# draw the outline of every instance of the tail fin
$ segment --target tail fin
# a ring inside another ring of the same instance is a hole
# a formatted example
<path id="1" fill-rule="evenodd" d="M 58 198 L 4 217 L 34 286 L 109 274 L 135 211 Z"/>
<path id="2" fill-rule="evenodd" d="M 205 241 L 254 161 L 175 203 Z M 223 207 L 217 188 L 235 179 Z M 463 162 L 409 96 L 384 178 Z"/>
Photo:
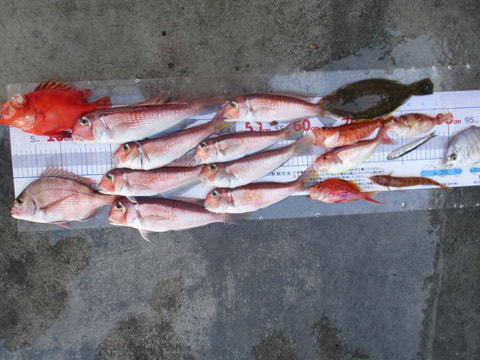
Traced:
<path id="1" fill-rule="evenodd" d="M 372 198 L 371 199 L 371 195 L 373 195 L 381 191 L 371 191 L 369 192 L 362 192 L 362 196 L 363 200 L 364 200 L 379 204 L 383 204 L 383 202 L 378 201 Z"/>
<path id="2" fill-rule="evenodd" d="M 310 133 L 308 133 L 297 140 L 291 145 L 293 150 L 294 154 L 297 155 L 307 148 L 313 143 L 314 139 L 314 135 Z"/>
<path id="3" fill-rule="evenodd" d="M 190 106 L 191 105 L 197 108 L 197 110 L 199 113 L 204 111 L 205 110 L 210 107 L 221 105 L 225 103 L 225 100 L 218 96 L 214 97 L 207 98 L 194 100 L 190 102 Z"/>
<path id="4" fill-rule="evenodd" d="M 384 144 L 397 144 L 397 143 L 394 139 L 389 136 L 387 132 L 387 128 L 384 126 L 382 126 L 379 131 L 378 135 L 381 139 L 381 143 Z"/>
<path id="5" fill-rule="evenodd" d="M 284 139 L 286 140 L 299 133 L 301 133 L 305 130 L 303 130 L 303 126 L 300 126 L 296 125 L 296 121 L 289 123 L 288 126 L 287 126 L 281 130 L 280 131 L 285 135 Z"/>
<path id="6" fill-rule="evenodd" d="M 98 109 L 109 108 L 113 105 L 109 96 L 106 96 L 99 99 L 94 102 L 95 106 Z"/>
<path id="7" fill-rule="evenodd" d="M 295 180 L 295 187 L 297 191 L 301 191 L 306 189 L 315 183 L 318 182 L 318 173 L 315 171 L 314 166 L 309 166 L 303 173 L 300 177 Z"/>
<path id="8" fill-rule="evenodd" d="M 421 80 L 420 80 L 411 84 L 410 87 L 411 87 L 413 91 L 413 95 L 429 95 L 433 93 L 434 86 L 430 78 L 426 78 Z"/>

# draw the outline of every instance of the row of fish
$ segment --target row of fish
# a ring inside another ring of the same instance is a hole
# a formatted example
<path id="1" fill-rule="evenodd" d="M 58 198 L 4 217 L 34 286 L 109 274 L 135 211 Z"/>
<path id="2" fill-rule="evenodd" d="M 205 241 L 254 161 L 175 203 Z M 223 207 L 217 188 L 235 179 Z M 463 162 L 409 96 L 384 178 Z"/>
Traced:
<path id="1" fill-rule="evenodd" d="M 81 114 L 64 111 L 63 115 L 74 120 L 70 129 L 64 126 L 59 130 L 62 134 L 71 133 L 73 140 L 83 142 L 120 144 L 112 159 L 116 168 L 106 173 L 98 185 L 59 169 L 49 169 L 19 195 L 12 209 L 12 216 L 26 220 L 64 225 L 69 221 L 82 221 L 93 216 L 105 205 L 110 205 L 109 220 L 112 224 L 136 227 L 146 239 L 148 232 L 184 229 L 214 222 L 236 222 L 242 218 L 238 213 L 248 213 L 272 204 L 308 187 L 310 198 L 326 202 L 338 202 L 359 200 L 378 201 L 370 197 L 373 192 L 364 192 L 354 183 L 339 179 L 328 179 L 316 184 L 319 172 L 340 173 L 361 163 L 382 143 L 393 143 L 387 132 L 402 136 L 418 136 L 453 118 L 450 113 L 432 117 L 422 114 L 410 114 L 394 117 L 388 115 L 412 95 L 424 95 L 433 93 L 433 85 L 428 78 L 409 85 L 382 79 L 369 79 L 347 85 L 324 97 L 316 105 L 302 98 L 279 94 L 258 94 L 241 96 L 225 102 L 212 120 L 204 124 L 165 135 L 161 133 L 210 107 L 223 103 L 218 97 L 187 102 L 183 99 L 167 102 L 167 93 L 138 104 L 108 108 L 108 101 L 102 99 L 98 101 L 98 108 Z M 265 150 L 274 144 L 304 132 L 292 123 L 280 131 L 235 133 L 210 137 L 233 121 L 249 121 L 255 128 L 260 121 L 289 121 L 321 115 L 326 111 L 336 115 L 359 119 L 372 119 L 338 127 L 314 129 L 287 146 Z M 46 91 L 63 91 L 85 105 L 97 103 L 86 103 L 87 94 L 62 83 L 48 82 L 40 85 L 33 93 L 13 96 L 10 102 L 2 104 L 2 122 L 21 127 L 25 114 L 37 121 L 44 122 L 55 117 L 27 107 L 41 102 L 30 94 Z M 288 183 L 255 182 L 313 144 L 328 149 L 297 179 Z M 167 195 L 199 181 L 214 188 L 202 200 L 158 198 L 152 196 Z M 426 178 L 397 178 L 387 175 L 370 177 L 375 182 L 385 186 L 407 186 L 421 184 L 444 186 Z M 455 139 L 447 153 L 447 162 L 455 164 L 466 156 L 460 145 L 469 142 L 469 149 L 479 143 L 462 133 Z M 418 141 L 394 155 L 399 156 L 422 144 Z M 84 206 L 79 197 L 91 205 L 72 211 L 73 203 Z M 378 129 L 378 134 L 372 139 L 366 139 Z M 38 131 L 39 125 L 24 129 Z M 475 155 L 467 154 L 469 160 Z M 480 153 L 480 148 L 471 151 Z"/>

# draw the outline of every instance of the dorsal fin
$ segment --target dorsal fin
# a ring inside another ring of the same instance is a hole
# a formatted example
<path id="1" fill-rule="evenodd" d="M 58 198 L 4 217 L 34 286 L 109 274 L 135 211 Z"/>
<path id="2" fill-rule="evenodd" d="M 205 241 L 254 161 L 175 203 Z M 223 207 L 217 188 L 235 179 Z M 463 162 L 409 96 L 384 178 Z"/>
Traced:
<path id="1" fill-rule="evenodd" d="M 49 166 L 41 173 L 40 177 L 53 177 L 71 180 L 73 180 L 88 186 L 90 187 L 94 187 L 97 185 L 95 180 L 88 178 L 82 177 L 71 172 L 70 171 L 53 166 Z"/>
<path id="2" fill-rule="evenodd" d="M 48 89 L 51 90 L 53 89 L 58 90 L 71 91 L 75 91 L 79 90 L 74 87 L 70 83 L 58 80 L 53 79 L 42 82 L 34 89 L 37 90 L 44 90 Z"/>

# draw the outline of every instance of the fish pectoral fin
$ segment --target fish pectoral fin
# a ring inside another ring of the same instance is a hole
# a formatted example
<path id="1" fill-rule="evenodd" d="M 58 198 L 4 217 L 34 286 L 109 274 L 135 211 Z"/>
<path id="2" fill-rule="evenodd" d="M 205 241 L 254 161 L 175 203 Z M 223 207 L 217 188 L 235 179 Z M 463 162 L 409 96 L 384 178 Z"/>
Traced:
<path id="1" fill-rule="evenodd" d="M 146 230 L 140 229 L 139 228 L 139 232 L 144 240 L 148 242 L 151 242 L 150 237 L 149 239 L 149 235 L 151 234 L 151 232 Z"/>
<path id="2" fill-rule="evenodd" d="M 67 199 L 70 195 L 67 195 L 67 196 L 60 198 L 54 201 L 43 207 L 38 208 L 46 215 L 48 215 L 48 213 L 50 210 L 52 208 L 56 206 L 62 202 L 63 201 Z"/>
<path id="3" fill-rule="evenodd" d="M 63 221 L 56 221 L 58 222 L 53 222 L 51 223 L 62 227 L 67 229 L 71 229 L 70 225 L 67 222 Z"/>

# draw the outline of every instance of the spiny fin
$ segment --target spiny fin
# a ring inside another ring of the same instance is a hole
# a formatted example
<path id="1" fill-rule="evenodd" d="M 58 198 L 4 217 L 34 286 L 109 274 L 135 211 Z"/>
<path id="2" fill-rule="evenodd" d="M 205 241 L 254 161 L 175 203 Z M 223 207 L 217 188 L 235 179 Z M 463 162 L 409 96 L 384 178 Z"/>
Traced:
<path id="1" fill-rule="evenodd" d="M 141 229 L 138 229 L 143 239 L 147 241 L 147 242 L 151 242 L 150 238 L 149 240 L 149 234 L 152 232 Z"/>
<path id="2" fill-rule="evenodd" d="M 383 202 L 381 202 L 372 198 L 371 199 L 371 195 L 375 194 L 381 191 L 371 191 L 369 192 L 362 192 L 363 198 L 365 200 L 375 203 L 379 204 L 383 204 Z"/>
<path id="3" fill-rule="evenodd" d="M 139 103 L 132 104 L 129 106 L 135 106 L 150 105 L 165 104 L 167 101 L 168 97 L 170 94 L 171 90 L 169 90 L 165 92 L 161 91 L 156 95 L 151 98 Z"/>
<path id="4" fill-rule="evenodd" d="M 70 83 L 55 79 L 50 79 L 39 84 L 35 89 L 36 90 L 47 90 L 45 89 L 53 90 L 76 91 L 80 90 L 76 88 L 71 84 Z"/>
<path id="5" fill-rule="evenodd" d="M 97 184 L 95 180 L 88 178 L 82 177 L 71 172 L 67 170 L 54 166 L 49 166 L 41 173 L 40 178 L 45 177 L 52 177 L 66 179 L 76 181 L 83 184 L 94 188 Z"/>
<path id="6" fill-rule="evenodd" d="M 63 221 L 56 221 L 58 222 L 53 222 L 51 223 L 67 229 L 71 229 L 70 225 L 67 222 Z"/>

